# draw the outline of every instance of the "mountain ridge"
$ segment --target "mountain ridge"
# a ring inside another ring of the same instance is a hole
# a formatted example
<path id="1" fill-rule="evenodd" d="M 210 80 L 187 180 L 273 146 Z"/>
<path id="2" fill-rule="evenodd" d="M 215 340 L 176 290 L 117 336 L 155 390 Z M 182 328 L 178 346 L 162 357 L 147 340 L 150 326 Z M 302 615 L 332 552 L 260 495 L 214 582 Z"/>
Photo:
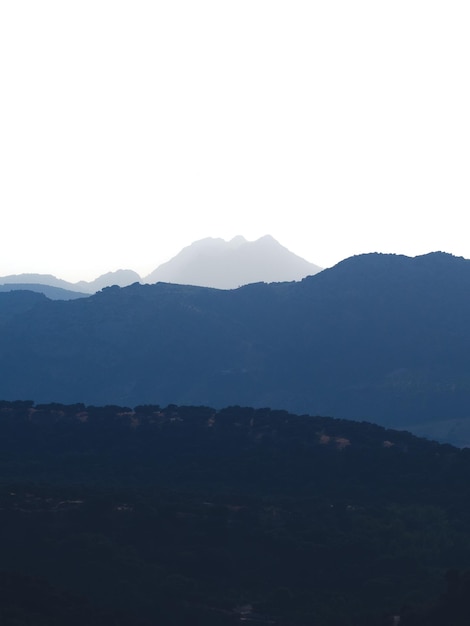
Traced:
<path id="1" fill-rule="evenodd" d="M 227 242 L 221 238 L 207 238 L 196 241 L 182 249 L 178 254 L 159 266 L 144 278 L 133 270 L 121 269 L 103 274 L 91 281 L 70 282 L 48 274 L 34 274 L 28 273 L 11 275 L 0 277 L 0 286 L 12 284 L 17 285 L 37 285 L 33 290 L 47 292 L 54 298 L 67 299 L 74 297 L 70 294 L 50 291 L 48 287 L 59 288 L 69 292 L 92 294 L 106 287 L 114 285 L 125 287 L 137 282 L 146 283 L 167 282 L 228 289 L 252 282 L 273 282 L 298 280 L 309 274 L 315 274 L 322 269 L 286 249 L 269 234 L 255 241 L 249 242 L 240 235 Z"/>
<path id="2" fill-rule="evenodd" d="M 413 257 L 373 254 L 357 256 L 299 282 L 253 283 L 231 291 L 165 283 L 106 288 L 88 298 L 62 302 L 25 295 L 0 294 L 0 366 L 4 374 L 0 382 L 0 395 L 8 399 L 21 397 L 44 401 L 128 404 L 136 402 L 215 405 L 240 404 L 362 420 L 367 419 L 387 426 L 411 429 L 419 425 L 419 435 L 431 432 L 435 438 L 464 445 L 470 443 L 470 327 L 470 261 L 442 253 Z"/>
<path id="3" fill-rule="evenodd" d="M 136 282 L 140 281 L 140 276 L 132 270 L 117 270 L 112 272 L 108 272 L 98 277 L 92 281 L 86 281 L 70 282 L 56 277 L 50 274 L 33 274 L 29 273 L 17 274 L 0 277 L 0 286 L 14 285 L 15 290 L 20 285 L 35 285 L 34 290 L 46 292 L 42 288 L 47 288 L 51 287 L 61 289 L 65 292 L 75 292 L 85 295 L 91 294 L 107 286 L 114 284 L 123 287 Z M 70 294 L 63 294 L 68 296 L 61 299 L 69 299 Z M 58 296 L 60 292 L 56 292 Z"/>

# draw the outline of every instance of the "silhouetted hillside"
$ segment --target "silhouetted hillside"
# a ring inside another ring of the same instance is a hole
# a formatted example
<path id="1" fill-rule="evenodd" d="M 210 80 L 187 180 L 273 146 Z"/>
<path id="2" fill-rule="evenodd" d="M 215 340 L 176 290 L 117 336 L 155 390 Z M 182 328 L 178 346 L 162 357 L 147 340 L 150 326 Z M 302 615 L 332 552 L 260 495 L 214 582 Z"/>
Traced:
<path id="1" fill-rule="evenodd" d="M 297 283 L 253 284 L 231 291 L 163 284 L 108 288 L 89 298 L 65 302 L 0 293 L 0 368 L 0 396 L 7 398 L 33 398 L 39 401 L 133 404 L 137 402 L 214 405 L 240 404 L 376 421 L 463 444 L 470 442 L 468 423 L 470 400 L 470 261 L 440 252 L 414 258 L 376 254 L 357 256 Z"/>

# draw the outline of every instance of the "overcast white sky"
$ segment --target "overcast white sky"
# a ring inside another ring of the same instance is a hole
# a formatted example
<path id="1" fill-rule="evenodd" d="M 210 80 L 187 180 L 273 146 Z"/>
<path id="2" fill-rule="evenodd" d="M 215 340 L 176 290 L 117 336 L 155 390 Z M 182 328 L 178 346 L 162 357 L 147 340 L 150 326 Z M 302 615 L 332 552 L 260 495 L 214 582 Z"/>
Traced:
<path id="1" fill-rule="evenodd" d="M 68 280 L 91 279 L 107 271 L 128 267 L 145 275 L 193 241 L 207 236 L 229 238 L 240 234 L 251 240 L 269 233 L 294 252 L 324 268 L 354 254 L 373 251 L 419 254 L 439 249 L 470 258 L 470 166 L 470 5 L 469 1 L 363 0 L 165 0 L 4 0 L 0 2 L 0 275 L 24 272 L 51 273 Z"/>

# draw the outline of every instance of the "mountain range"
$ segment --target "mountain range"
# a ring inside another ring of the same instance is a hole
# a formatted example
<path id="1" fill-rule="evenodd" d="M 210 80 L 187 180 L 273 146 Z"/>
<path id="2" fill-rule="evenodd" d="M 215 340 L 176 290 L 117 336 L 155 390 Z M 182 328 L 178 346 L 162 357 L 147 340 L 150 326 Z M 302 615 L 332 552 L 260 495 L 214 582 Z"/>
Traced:
<path id="1" fill-rule="evenodd" d="M 68 282 L 52 275 L 38 274 L 23 274 L 0 277 L 0 291 L 26 289 L 42 292 L 51 299 L 73 299 L 94 293 L 106 287 L 115 285 L 125 287 L 136 282 L 149 283 L 164 282 L 230 289 L 254 282 L 275 282 L 299 280 L 307 276 L 319 272 L 321 268 L 294 254 L 270 236 L 268 235 L 250 243 L 240 235 L 227 242 L 220 238 L 207 238 L 197 241 L 186 247 L 174 257 L 154 270 L 151 274 L 143 278 L 133 270 L 120 270 L 106 273 L 91 281 Z"/>
<path id="2" fill-rule="evenodd" d="M 166 284 L 109 287 L 89 297 L 68 301 L 51 301 L 41 294 L 24 291 L 0 293 L 0 397 L 7 399 L 30 399 L 40 402 L 84 402 L 91 404 L 169 403 L 214 406 L 241 405 L 285 409 L 295 412 L 371 421 L 462 445 L 470 443 L 470 261 L 438 252 L 413 258 L 400 255 L 370 254 L 353 257 L 299 282 L 257 283 L 231 290 Z"/>

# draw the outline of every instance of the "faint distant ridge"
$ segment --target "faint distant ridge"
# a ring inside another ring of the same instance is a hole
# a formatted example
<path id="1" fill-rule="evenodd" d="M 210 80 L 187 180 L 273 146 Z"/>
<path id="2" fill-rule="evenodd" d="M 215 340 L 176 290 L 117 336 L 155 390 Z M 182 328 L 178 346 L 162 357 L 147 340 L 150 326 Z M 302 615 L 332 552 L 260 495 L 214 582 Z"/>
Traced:
<path id="1" fill-rule="evenodd" d="M 121 287 L 125 287 L 137 282 L 141 282 L 141 277 L 135 271 L 127 269 L 118 269 L 120 270 L 105 273 L 94 280 L 90 282 L 82 281 L 75 283 L 76 289 L 88 292 L 89 293 L 94 293 L 106 287 L 114 285 Z"/>
<path id="2" fill-rule="evenodd" d="M 276 282 L 297 281 L 309 275 L 314 275 L 323 269 L 290 252 L 271 236 L 267 235 L 251 243 L 239 235 L 228 242 L 220 238 L 207 238 L 197 241 L 186 247 L 169 261 L 161 265 L 145 278 L 143 282 L 150 283 L 163 282 L 226 289 L 232 289 L 247 284 L 261 282 L 271 283 Z"/>
<path id="3" fill-rule="evenodd" d="M 108 286 L 115 285 L 121 287 L 125 287 L 141 280 L 139 275 L 135 272 L 131 270 L 120 270 L 106 273 L 91 281 L 81 281 L 74 283 L 63 280 L 49 274 L 42 274 L 26 273 L 15 275 L 0 277 L 0 291 L 7 291 L 9 286 L 13 290 L 23 289 L 41 292 L 51 299 L 60 299 L 67 300 L 92 294 Z"/>
<path id="4" fill-rule="evenodd" d="M 41 293 L 51 300 L 72 300 L 84 297 L 88 297 L 91 294 L 73 290 L 40 283 L 10 283 L 8 284 L 0 284 L 0 292 L 19 291 L 31 291 Z"/>

